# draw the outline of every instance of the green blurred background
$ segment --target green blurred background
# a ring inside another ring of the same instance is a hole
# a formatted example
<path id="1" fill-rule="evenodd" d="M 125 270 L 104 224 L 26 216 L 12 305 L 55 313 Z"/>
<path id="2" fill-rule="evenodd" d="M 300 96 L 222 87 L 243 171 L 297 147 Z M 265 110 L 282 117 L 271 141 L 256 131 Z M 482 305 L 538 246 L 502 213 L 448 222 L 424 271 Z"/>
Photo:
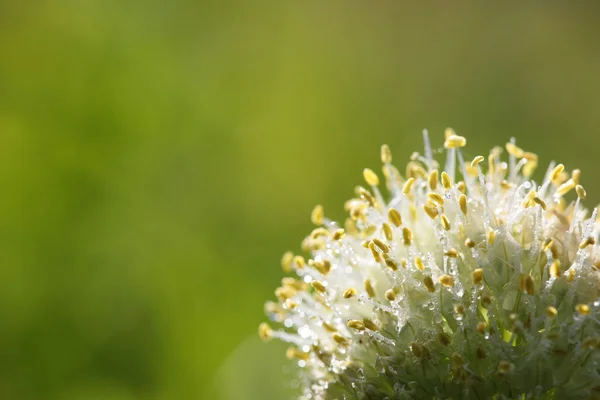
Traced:
<path id="1" fill-rule="evenodd" d="M 262 308 L 283 275 L 278 264 L 284 250 L 299 251 L 299 242 L 310 229 L 309 214 L 314 204 L 323 203 L 330 216 L 341 219 L 344 201 L 361 180 L 362 167 L 379 167 L 379 145 L 389 143 L 399 164 L 421 146 L 421 130 L 427 127 L 439 146 L 447 125 L 468 138 L 470 157 L 516 136 L 524 149 L 539 152 L 542 165 L 557 157 L 570 169 L 581 167 L 591 206 L 600 200 L 598 157 L 600 118 L 600 3 L 520 2 L 520 6 L 487 2 L 444 2 L 419 5 L 392 1 L 236 1 L 0 1 L 0 274 L 0 399 L 225 399 L 283 399 L 292 378 L 280 344 L 264 344 L 256 338 L 256 327 L 264 318 Z"/>

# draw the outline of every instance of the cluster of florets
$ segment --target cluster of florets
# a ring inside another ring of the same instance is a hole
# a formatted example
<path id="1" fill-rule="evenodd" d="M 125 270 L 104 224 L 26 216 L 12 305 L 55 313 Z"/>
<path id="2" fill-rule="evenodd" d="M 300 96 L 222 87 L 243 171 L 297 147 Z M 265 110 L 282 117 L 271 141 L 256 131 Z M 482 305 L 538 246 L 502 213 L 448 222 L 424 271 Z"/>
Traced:
<path id="1" fill-rule="evenodd" d="M 441 173 L 425 134 L 425 155 L 413 154 L 403 177 L 393 165 L 390 149 L 384 145 L 380 150 L 388 202 L 380 192 L 380 178 L 371 169 L 364 169 L 364 178 L 370 189 L 359 186 L 345 206 L 350 215 L 343 225 L 325 218 L 321 205 L 313 210 L 312 221 L 318 226 L 301 244 L 309 259 L 287 252 L 282 258 L 283 271 L 297 275 L 285 278 L 275 294 L 279 301 L 266 303 L 267 314 L 281 328 L 275 329 L 265 323 L 258 328 L 262 339 L 278 338 L 292 344 L 286 355 L 302 368 L 303 399 L 406 399 L 600 398 L 600 249 L 596 243 L 599 232 L 596 209 L 591 214 L 580 204 L 587 194 L 579 183 L 580 171 L 565 172 L 563 164 L 551 163 L 540 185 L 530 178 L 538 164 L 538 156 L 517 147 L 514 140 L 506 144 L 507 162 L 501 159 L 503 148 L 493 148 L 486 161 L 482 155 L 465 162 L 461 150 L 467 140 L 448 129 L 444 146 L 448 157 Z"/>

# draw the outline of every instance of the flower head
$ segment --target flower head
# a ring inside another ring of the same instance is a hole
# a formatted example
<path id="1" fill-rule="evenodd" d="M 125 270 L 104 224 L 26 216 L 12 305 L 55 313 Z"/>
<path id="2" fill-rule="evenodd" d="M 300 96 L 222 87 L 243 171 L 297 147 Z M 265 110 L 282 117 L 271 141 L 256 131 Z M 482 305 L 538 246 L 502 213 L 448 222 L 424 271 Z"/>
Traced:
<path id="1" fill-rule="evenodd" d="M 600 394 L 600 249 L 596 243 L 600 229 L 595 208 L 591 214 L 580 204 L 585 197 L 578 169 L 568 174 L 562 164 L 551 163 L 539 185 L 531 177 L 538 163 L 538 156 L 518 148 L 513 140 L 507 144 L 505 162 L 500 146 L 492 149 L 486 160 L 482 155 L 466 162 L 461 151 L 467 140 L 448 128 L 445 142 L 446 164 L 443 170 L 435 160 L 425 131 L 425 155 L 414 153 L 403 176 L 392 164 L 392 153 L 385 144 L 381 150 L 385 185 L 373 170 L 363 170 L 367 187 L 357 186 L 354 197 L 344 204 L 349 216 L 342 225 L 328 219 L 319 205 L 312 211 L 312 220 L 317 226 L 301 244 L 309 259 L 287 252 L 282 259 L 283 271 L 297 275 L 285 278 L 275 294 L 279 301 L 266 303 L 267 314 L 280 328 L 263 323 L 258 330 L 263 339 L 278 338 L 291 344 L 287 356 L 298 361 L 304 385 L 304 398 L 323 399 L 352 398 L 474 398 L 598 398 Z M 387 201 L 381 192 L 382 185 L 388 192 Z"/>

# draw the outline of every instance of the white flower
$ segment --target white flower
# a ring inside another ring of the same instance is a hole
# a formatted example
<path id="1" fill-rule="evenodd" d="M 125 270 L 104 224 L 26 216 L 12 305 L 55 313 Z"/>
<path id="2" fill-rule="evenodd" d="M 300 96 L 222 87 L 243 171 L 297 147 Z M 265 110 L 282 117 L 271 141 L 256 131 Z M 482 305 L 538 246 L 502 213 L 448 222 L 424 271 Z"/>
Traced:
<path id="1" fill-rule="evenodd" d="M 530 178 L 538 163 L 537 155 L 519 149 L 513 141 L 506 144 L 508 161 L 501 161 L 502 148 L 493 148 L 486 161 L 481 155 L 465 163 L 460 149 L 466 145 L 466 139 L 447 129 L 445 145 L 447 156 L 445 169 L 440 172 L 425 134 L 425 155 L 413 154 L 403 177 L 391 163 L 391 151 L 384 144 L 381 154 L 389 201 L 379 192 L 380 180 L 374 172 L 366 168 L 363 175 L 370 188 L 356 187 L 356 196 L 344 205 L 350 216 L 342 226 L 324 217 L 322 206 L 316 206 L 311 218 L 319 226 L 303 241 L 303 249 L 312 256 L 307 261 L 288 252 L 282 259 L 283 270 L 296 273 L 297 278 L 285 278 L 275 293 L 280 302 L 266 304 L 267 314 L 282 327 L 275 329 L 264 323 L 258 328 L 262 339 L 276 338 L 292 343 L 287 356 L 298 360 L 304 385 L 303 398 L 321 399 L 382 398 L 490 399 L 515 398 L 600 398 L 600 251 L 596 244 L 599 228 L 596 209 L 590 214 L 581 204 L 586 192 L 579 184 L 580 172 L 565 173 L 563 165 L 551 163 L 540 185 Z"/>

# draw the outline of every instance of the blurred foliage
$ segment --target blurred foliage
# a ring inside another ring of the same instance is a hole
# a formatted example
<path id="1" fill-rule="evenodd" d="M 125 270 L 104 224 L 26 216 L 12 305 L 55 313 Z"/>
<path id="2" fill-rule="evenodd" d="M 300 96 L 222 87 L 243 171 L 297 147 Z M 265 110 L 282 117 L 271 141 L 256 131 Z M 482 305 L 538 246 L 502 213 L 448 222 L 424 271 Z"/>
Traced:
<path id="1" fill-rule="evenodd" d="M 274 2 L 61 0 L 21 1 L 0 0 L 0 252 L 3 262 L 0 279 L 0 399 L 235 399 L 282 398 L 292 378 L 281 371 L 284 364 L 283 345 L 264 345 L 255 338 L 264 303 L 282 276 L 278 262 L 285 249 L 295 250 L 310 227 L 308 216 L 314 203 L 323 203 L 330 217 L 343 218 L 342 202 L 350 195 L 365 166 L 377 167 L 380 143 L 389 143 L 399 164 L 421 146 L 420 130 L 427 127 L 440 145 L 446 125 L 468 137 L 470 157 L 516 136 L 526 150 L 537 151 L 543 164 L 556 156 L 569 168 L 581 167 L 591 206 L 600 199 L 596 161 L 600 123 L 600 27 L 598 2 L 528 4 L 447 2 L 425 5 L 389 1 Z"/>

